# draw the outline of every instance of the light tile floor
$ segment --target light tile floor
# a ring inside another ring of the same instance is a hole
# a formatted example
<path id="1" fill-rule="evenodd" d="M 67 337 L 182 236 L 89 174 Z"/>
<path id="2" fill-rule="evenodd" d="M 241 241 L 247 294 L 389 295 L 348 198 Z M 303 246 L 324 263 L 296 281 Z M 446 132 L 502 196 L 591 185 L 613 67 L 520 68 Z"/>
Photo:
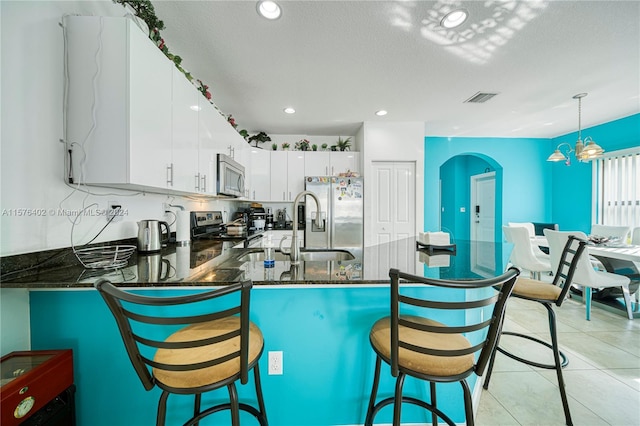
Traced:
<path id="1" fill-rule="evenodd" d="M 624 316 L 593 306 L 591 320 L 586 322 L 584 305 L 572 299 L 555 308 L 560 348 L 569 357 L 569 363 L 563 371 L 574 426 L 591 425 L 635 426 L 640 425 L 640 319 L 629 320 Z M 530 367 L 498 353 L 488 390 L 483 390 L 477 411 L 476 424 L 481 426 L 508 425 L 564 425 L 565 421 L 555 371 Z M 508 305 L 504 329 L 537 336 L 548 341 L 548 323 L 546 310 L 538 303 L 511 298 Z M 553 363 L 551 351 L 538 344 L 517 337 L 503 336 L 501 345 L 512 350 L 546 363 Z"/>

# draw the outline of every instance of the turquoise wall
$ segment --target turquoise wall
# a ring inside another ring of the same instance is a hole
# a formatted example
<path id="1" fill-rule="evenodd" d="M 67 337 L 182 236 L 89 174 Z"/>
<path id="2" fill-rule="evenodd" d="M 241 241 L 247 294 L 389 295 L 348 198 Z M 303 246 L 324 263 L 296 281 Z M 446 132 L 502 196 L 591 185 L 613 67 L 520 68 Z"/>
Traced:
<path id="1" fill-rule="evenodd" d="M 502 206 L 502 201 L 500 188 L 502 188 L 502 168 L 489 162 L 484 156 L 480 157 L 473 155 L 459 155 L 449 159 L 440 169 L 442 207 L 441 212 L 441 230 L 449 232 L 456 239 L 470 239 L 470 225 L 474 212 L 474 206 L 470 206 L 471 194 L 471 177 L 486 172 L 496 172 L 496 204 Z M 496 221 L 497 237 L 500 238 L 501 232 L 501 210 L 496 208 Z M 460 211 L 460 207 L 465 207 L 465 212 Z"/>
<path id="2" fill-rule="evenodd" d="M 261 329 L 265 338 L 265 352 L 260 360 L 261 376 L 269 422 L 275 426 L 363 424 L 372 382 L 375 358 L 368 339 L 369 330 L 375 321 L 389 313 L 389 286 L 336 288 L 275 288 L 255 287 L 252 292 L 251 307 L 252 319 Z M 145 391 L 129 362 L 113 318 L 96 290 L 65 291 L 32 291 L 30 295 L 32 349 L 73 348 L 78 420 L 78 426 L 140 426 L 154 424 L 159 390 Z M 438 404 L 459 423 L 463 422 L 463 405 L 461 387 L 458 383 L 438 385 Z M 170 396 L 167 425 L 182 424 L 192 409 L 192 397 Z M 267 351 L 283 351 L 283 376 L 267 375 Z M 403 422 L 425 425 L 431 417 L 423 411 L 410 406 L 403 408 Z M 428 396 L 428 385 L 408 378 L 405 384 L 405 393 L 423 398 Z M 390 396 L 394 390 L 388 367 L 383 367 L 379 396 Z M 230 425 L 228 412 L 213 415 L 201 424 Z M 239 387 L 240 398 L 255 403 L 253 384 L 251 380 L 247 385 Z M 376 418 L 376 423 L 391 423 L 392 407 L 385 407 Z M 203 398 L 203 402 L 226 399 L 226 390 L 218 390 Z M 148 295 L 184 294 L 189 291 L 161 290 L 143 292 Z M 434 297 L 441 296 L 441 289 L 423 289 Z M 256 421 L 248 416 L 242 425 L 256 425 Z M 473 390 L 476 379 L 473 375 L 469 382 Z"/>
<path id="3" fill-rule="evenodd" d="M 473 155 L 490 158 L 502 167 L 503 175 L 502 193 L 496 193 L 497 198 L 502 197 L 502 223 L 527 221 L 546 222 L 551 218 L 551 205 L 545 202 L 545 190 L 551 186 L 551 173 L 550 164 L 546 162 L 550 143 L 548 139 L 524 138 L 451 138 L 426 136 L 425 141 L 425 181 L 424 230 L 438 230 L 440 214 L 439 190 L 441 166 L 451 159 L 459 155 Z M 456 185 L 460 185 L 455 191 L 462 193 L 468 192 L 466 179 L 456 178 Z M 466 176 L 471 175 L 467 171 Z"/>
<path id="4" fill-rule="evenodd" d="M 573 145 L 577 139 L 577 131 L 551 139 L 527 138 L 469 138 L 425 137 L 425 185 L 424 230 L 438 229 L 440 213 L 438 196 L 440 183 L 440 167 L 455 156 L 474 153 L 490 157 L 503 167 L 503 195 L 502 223 L 513 222 L 552 222 L 558 223 L 561 230 L 578 230 L 588 233 L 592 223 L 597 220 L 591 217 L 592 201 L 592 163 L 578 163 L 573 156 L 571 166 L 545 161 L 557 145 L 565 141 Z M 583 138 L 590 136 L 608 152 L 640 146 L 640 113 L 631 116 L 582 130 Z M 462 177 L 463 170 L 458 170 L 452 181 L 455 187 L 454 193 L 466 194 L 468 185 Z M 443 220 L 442 224 L 462 223 L 451 217 Z M 446 210 L 454 202 L 449 197 L 443 205 Z M 466 169 L 465 176 L 471 174 Z M 450 170 L 446 176 L 452 176 Z"/>
<path id="5" fill-rule="evenodd" d="M 559 224 L 560 230 L 578 230 L 589 234 L 592 223 L 597 223 L 597 218 L 592 218 L 592 163 L 580 163 L 573 157 L 570 167 L 565 166 L 564 163 L 552 163 L 552 168 L 551 211 L 552 221 Z M 589 136 L 608 152 L 640 146 L 640 113 L 631 116 L 582 130 L 583 139 Z M 566 142 L 573 146 L 577 138 L 577 132 L 575 132 L 552 139 L 549 148 L 550 153 L 559 143 Z"/>

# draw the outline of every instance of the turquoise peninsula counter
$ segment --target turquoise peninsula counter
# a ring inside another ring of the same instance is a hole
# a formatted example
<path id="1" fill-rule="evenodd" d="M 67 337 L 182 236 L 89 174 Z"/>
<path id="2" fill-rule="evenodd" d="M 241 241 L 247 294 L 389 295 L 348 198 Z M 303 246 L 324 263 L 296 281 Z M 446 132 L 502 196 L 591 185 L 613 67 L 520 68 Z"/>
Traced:
<path id="1" fill-rule="evenodd" d="M 354 425 L 363 423 L 371 385 L 375 358 L 368 341 L 370 325 L 389 312 L 388 270 L 393 267 L 415 274 L 447 278 L 478 278 L 503 272 L 510 249 L 502 244 L 457 241 L 455 255 L 429 256 L 416 249 L 415 238 L 403 240 L 364 249 L 353 260 L 304 263 L 293 268 L 286 260 L 277 260 L 275 268 L 264 269 L 258 257 L 245 256 L 246 261 L 238 263 L 238 258 L 257 250 L 217 247 L 218 254 L 197 265 L 179 264 L 177 253 L 162 253 L 167 275 L 149 283 L 138 278 L 138 259 L 132 259 L 126 271 L 112 272 L 116 284 L 141 294 L 163 296 L 191 293 L 242 279 L 253 279 L 251 317 L 264 333 L 266 353 L 261 357 L 262 382 L 269 421 L 273 425 Z M 69 269 L 54 276 L 43 273 L 2 282 L 2 288 L 29 288 L 32 350 L 69 348 L 73 350 L 78 424 L 95 426 L 146 425 L 154 423 L 159 392 L 155 389 L 146 393 L 132 369 L 111 314 L 93 286 L 96 274 Z M 463 422 L 462 397 L 459 385 L 439 386 L 439 398 L 446 412 L 460 414 L 452 416 L 455 422 Z M 169 400 L 167 424 L 176 424 L 192 410 L 192 398 L 172 396 Z M 283 351 L 283 375 L 267 375 L 268 351 Z M 428 423 L 430 414 L 407 407 L 403 412 L 403 421 L 411 423 Z M 423 397 L 429 390 L 422 383 L 406 380 L 405 391 Z M 383 373 L 380 395 L 390 395 L 394 387 L 389 374 Z M 207 424 L 230 424 L 228 413 L 224 412 L 210 417 Z M 254 400 L 252 383 L 239 387 L 239 397 Z M 220 390 L 204 397 L 202 402 L 226 398 L 225 390 Z M 382 410 L 377 421 L 391 423 L 391 411 Z M 247 425 L 254 424 L 250 417 L 240 419 Z M 432 289 L 416 289 L 416 291 L 441 291 Z"/>

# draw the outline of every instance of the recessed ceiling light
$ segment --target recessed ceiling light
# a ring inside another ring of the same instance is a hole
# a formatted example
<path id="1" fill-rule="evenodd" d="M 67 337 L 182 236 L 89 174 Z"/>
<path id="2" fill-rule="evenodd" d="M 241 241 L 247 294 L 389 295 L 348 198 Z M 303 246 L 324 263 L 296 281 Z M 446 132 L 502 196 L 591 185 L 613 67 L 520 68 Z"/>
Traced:
<path id="1" fill-rule="evenodd" d="M 190 109 L 194 111 L 200 111 L 201 109 L 201 107 L 197 105 L 194 105 L 190 106 Z"/>
<path id="2" fill-rule="evenodd" d="M 383 116 L 387 115 L 387 111 L 385 110 L 380 110 L 375 112 L 375 114 L 378 116 Z"/>
<path id="3" fill-rule="evenodd" d="M 283 111 L 288 114 L 294 114 L 296 112 L 294 108 L 290 107 L 287 107 L 286 109 L 285 107 Z"/>
<path id="4" fill-rule="evenodd" d="M 468 16 L 468 13 L 466 9 L 457 9 L 450 12 L 443 17 L 440 23 L 442 27 L 452 29 L 450 28 L 455 28 L 463 24 L 466 20 Z"/>
<path id="5" fill-rule="evenodd" d="M 257 10 L 259 14 L 267 19 L 273 20 L 278 19 L 281 15 L 281 9 L 279 5 L 275 2 L 271 0 L 265 0 L 257 2 Z"/>

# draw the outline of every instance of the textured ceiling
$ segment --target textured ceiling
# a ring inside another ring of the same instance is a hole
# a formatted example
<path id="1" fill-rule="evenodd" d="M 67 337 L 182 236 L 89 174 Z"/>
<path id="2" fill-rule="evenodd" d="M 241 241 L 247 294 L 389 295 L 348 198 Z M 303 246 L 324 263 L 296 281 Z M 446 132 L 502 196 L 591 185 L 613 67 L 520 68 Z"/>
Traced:
<path id="1" fill-rule="evenodd" d="M 427 136 L 553 137 L 577 130 L 578 103 L 572 96 L 586 91 L 589 95 L 582 101 L 583 128 L 640 112 L 640 1 L 467 1 L 447 2 L 419 1 L 279 1 L 284 12 L 279 20 L 269 21 L 256 14 L 256 1 L 174 1 L 152 0 L 157 14 L 167 28 L 161 32 L 171 52 L 182 56 L 184 67 L 211 87 L 213 99 L 223 113 L 233 115 L 241 128 L 274 134 L 353 135 L 364 121 L 424 121 Z M 456 30 L 443 30 L 438 21 L 453 5 L 467 7 L 471 17 Z M 499 93 L 486 103 L 472 104 L 463 102 L 478 92 Z M 290 116 L 282 112 L 289 105 L 298 112 Z M 373 115 L 379 109 L 389 110 L 385 118 Z"/>

